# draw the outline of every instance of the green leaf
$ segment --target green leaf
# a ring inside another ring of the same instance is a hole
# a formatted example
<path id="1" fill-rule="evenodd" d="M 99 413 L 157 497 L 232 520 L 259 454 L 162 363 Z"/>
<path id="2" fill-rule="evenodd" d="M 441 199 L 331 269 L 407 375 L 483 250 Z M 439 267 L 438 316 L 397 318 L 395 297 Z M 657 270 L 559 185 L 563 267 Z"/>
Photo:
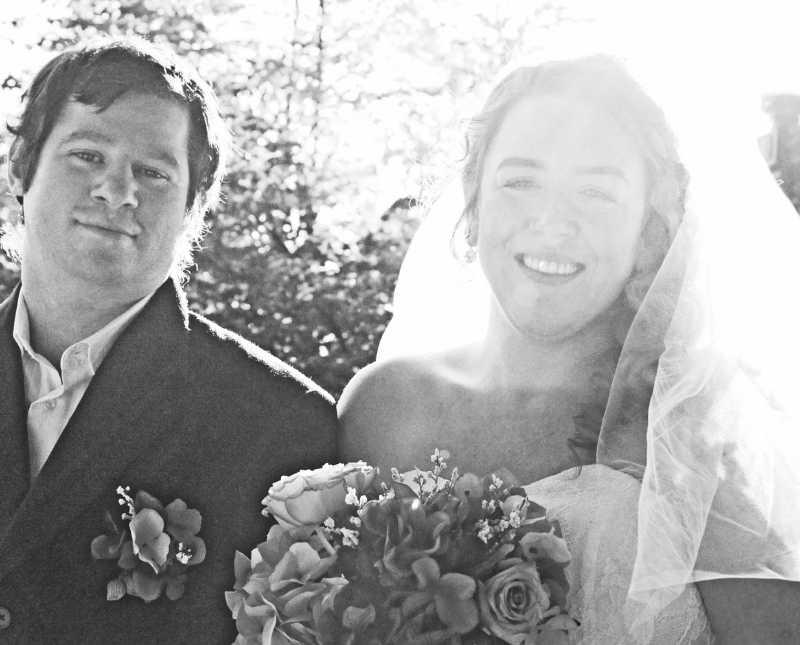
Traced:
<path id="1" fill-rule="evenodd" d="M 434 598 L 436 606 L 437 614 L 444 624 L 460 634 L 465 634 L 471 631 L 477 626 L 479 619 L 478 607 L 473 597 L 476 589 L 476 581 L 470 577 L 456 572 L 443 575 Z"/>
<path id="2" fill-rule="evenodd" d="M 396 499 L 402 499 L 417 498 L 418 496 L 414 489 L 404 483 L 392 480 L 390 486 L 394 491 Z"/>
<path id="3" fill-rule="evenodd" d="M 177 600 L 183 596 L 185 591 L 185 583 L 181 580 L 169 580 L 166 584 L 165 593 L 168 598 L 173 601 Z"/>
<path id="4" fill-rule="evenodd" d="M 427 557 L 423 557 L 418 559 L 411 564 L 411 569 L 417 578 L 419 589 L 427 589 L 433 587 L 438 583 L 440 576 L 440 571 L 439 566 L 433 558 Z"/>
<path id="5" fill-rule="evenodd" d="M 101 535 L 94 538 L 91 543 L 91 554 L 94 559 L 113 559 L 118 557 L 122 543 L 125 538 L 124 533 L 116 536 Z"/>
<path id="6" fill-rule="evenodd" d="M 109 601 L 115 601 L 119 600 L 126 595 L 126 585 L 120 578 L 116 578 L 108 582 L 106 598 Z"/>
<path id="7" fill-rule="evenodd" d="M 132 588 L 129 589 L 129 593 L 138 597 L 149 603 L 157 599 L 161 594 L 165 581 L 155 576 L 152 572 L 142 569 L 135 569 L 132 574 Z"/>
<path id="8" fill-rule="evenodd" d="M 363 608 L 350 606 L 344 612 L 342 616 L 342 625 L 347 629 L 358 632 L 375 622 L 376 612 L 374 606 L 371 604 Z"/>

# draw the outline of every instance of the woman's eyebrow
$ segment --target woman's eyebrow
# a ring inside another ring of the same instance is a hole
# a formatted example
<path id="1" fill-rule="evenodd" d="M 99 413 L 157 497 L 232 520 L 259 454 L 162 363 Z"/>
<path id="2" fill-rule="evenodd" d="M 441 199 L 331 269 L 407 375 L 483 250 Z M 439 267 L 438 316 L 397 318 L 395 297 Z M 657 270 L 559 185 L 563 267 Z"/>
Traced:
<path id="1" fill-rule="evenodd" d="M 522 167 L 538 169 L 544 168 L 544 164 L 537 160 L 532 158 L 522 157 L 509 157 L 502 160 L 498 165 L 497 169 L 499 170 L 508 167 Z"/>
<path id="2" fill-rule="evenodd" d="M 602 165 L 598 165 L 596 166 L 584 166 L 576 169 L 576 174 L 604 175 L 618 178 L 626 182 L 629 181 L 622 169 L 616 166 Z"/>
<path id="3" fill-rule="evenodd" d="M 614 165 L 592 165 L 590 166 L 580 166 L 575 169 L 575 174 L 586 175 L 602 175 L 614 177 L 629 183 L 628 178 L 622 169 Z M 509 157 L 502 160 L 498 165 L 497 170 L 512 167 L 538 169 L 544 169 L 546 165 L 537 159 L 525 157 Z"/>

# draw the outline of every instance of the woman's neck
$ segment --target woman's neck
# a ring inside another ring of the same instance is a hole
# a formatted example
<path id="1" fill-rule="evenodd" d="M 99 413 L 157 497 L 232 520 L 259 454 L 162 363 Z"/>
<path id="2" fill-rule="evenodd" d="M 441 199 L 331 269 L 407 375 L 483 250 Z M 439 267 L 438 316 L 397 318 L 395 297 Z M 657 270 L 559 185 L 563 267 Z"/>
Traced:
<path id="1" fill-rule="evenodd" d="M 557 390 L 581 391 L 586 389 L 609 388 L 619 349 L 614 333 L 613 316 L 609 315 L 600 316 L 576 333 L 564 338 L 534 338 L 515 328 L 500 309 L 495 306 L 491 311 L 488 330 L 484 341 L 477 346 L 473 355 L 473 372 L 476 376 L 476 386 L 491 389 L 533 390 L 543 392 Z"/>

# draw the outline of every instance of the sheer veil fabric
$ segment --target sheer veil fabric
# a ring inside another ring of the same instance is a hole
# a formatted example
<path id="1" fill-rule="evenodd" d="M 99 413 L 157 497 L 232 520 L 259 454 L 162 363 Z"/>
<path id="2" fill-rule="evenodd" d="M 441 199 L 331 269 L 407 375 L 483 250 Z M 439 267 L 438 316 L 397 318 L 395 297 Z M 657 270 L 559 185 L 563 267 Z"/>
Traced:
<path id="1" fill-rule="evenodd" d="M 680 156 L 690 175 L 686 209 L 667 254 L 629 328 L 614 375 L 598 441 L 596 462 L 630 473 L 641 480 L 636 557 L 629 594 L 632 626 L 643 625 L 679 595 L 687 583 L 725 577 L 800 580 L 800 412 L 797 373 L 800 357 L 800 219 L 770 174 L 749 124 L 760 108 L 758 95 L 723 91 L 718 69 L 711 74 L 686 74 L 681 91 L 669 96 L 653 81 L 641 84 L 663 109 L 678 139 Z M 378 358 L 436 351 L 483 337 L 490 293 L 476 262 L 464 263 L 451 253 L 451 236 L 463 206 L 460 184 L 453 182 L 435 203 L 420 228 L 403 263 L 395 295 L 395 315 L 381 342 Z M 627 62 L 640 82 L 648 77 Z"/>
<path id="2" fill-rule="evenodd" d="M 723 92 L 705 75 L 704 87 L 689 87 L 694 109 L 659 98 L 657 90 L 650 92 L 660 101 L 678 135 L 681 158 L 689 173 L 687 209 L 677 235 L 627 335 L 604 418 L 597 459 L 612 466 L 628 460 L 640 463 L 641 435 L 646 436 L 639 513 L 638 548 L 630 595 L 655 610 L 669 602 L 683 583 L 726 577 L 800 580 L 800 473 L 800 411 L 792 377 L 800 362 L 800 303 L 795 295 L 800 281 L 800 219 L 770 173 L 748 125 L 759 108 L 759 96 L 745 93 L 734 82 Z M 627 426 L 625 404 L 632 379 L 622 379 L 639 351 L 659 354 L 645 430 Z"/>

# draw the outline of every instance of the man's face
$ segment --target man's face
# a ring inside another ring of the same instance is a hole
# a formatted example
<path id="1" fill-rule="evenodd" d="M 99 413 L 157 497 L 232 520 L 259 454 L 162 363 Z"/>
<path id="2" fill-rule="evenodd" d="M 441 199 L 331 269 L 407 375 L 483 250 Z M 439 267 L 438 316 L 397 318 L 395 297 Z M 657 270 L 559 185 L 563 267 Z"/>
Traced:
<path id="1" fill-rule="evenodd" d="M 170 273 L 185 226 L 189 174 L 188 157 L 189 109 L 175 101 L 147 94 L 125 94 L 103 111 L 75 101 L 69 101 L 42 148 L 31 186 L 24 195 L 25 226 L 22 273 L 24 279 L 60 284 L 86 294 L 111 291 L 120 298 L 137 299 L 156 289 Z M 12 189 L 21 194 L 21 178 L 11 177 Z"/>

